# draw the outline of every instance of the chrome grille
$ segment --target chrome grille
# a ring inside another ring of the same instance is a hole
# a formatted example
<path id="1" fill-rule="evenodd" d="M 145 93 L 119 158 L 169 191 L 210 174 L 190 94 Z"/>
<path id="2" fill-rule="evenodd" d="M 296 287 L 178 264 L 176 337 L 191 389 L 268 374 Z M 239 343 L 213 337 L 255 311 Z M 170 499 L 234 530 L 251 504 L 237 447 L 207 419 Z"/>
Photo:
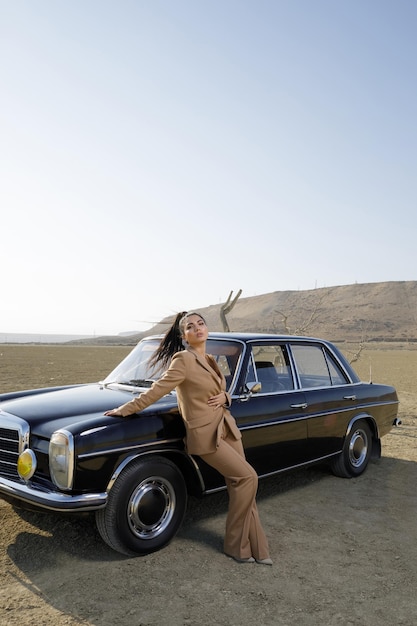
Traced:
<path id="1" fill-rule="evenodd" d="M 17 462 L 19 454 L 27 447 L 29 439 L 29 427 L 27 423 L 20 419 L 0 412 L 0 475 L 9 478 L 19 480 L 17 469 Z"/>

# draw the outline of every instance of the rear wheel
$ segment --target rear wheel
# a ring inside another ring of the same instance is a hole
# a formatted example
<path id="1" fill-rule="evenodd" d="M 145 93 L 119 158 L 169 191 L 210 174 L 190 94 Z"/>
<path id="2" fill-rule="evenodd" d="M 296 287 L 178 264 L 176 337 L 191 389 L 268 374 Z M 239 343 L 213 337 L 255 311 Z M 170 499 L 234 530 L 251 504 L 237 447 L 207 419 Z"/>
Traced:
<path id="1" fill-rule="evenodd" d="M 113 549 L 129 556 L 142 555 L 159 550 L 175 536 L 182 522 L 186 508 L 187 494 L 185 483 L 182 474 L 172 462 L 162 457 L 155 457 L 150 459 L 137 459 L 127 466 L 121 473 L 110 492 L 106 508 L 96 511 L 96 523 L 103 540 Z"/>
<path id="2" fill-rule="evenodd" d="M 335 475 L 348 478 L 358 476 L 364 472 L 371 456 L 372 448 L 372 437 L 369 425 L 363 420 L 359 420 L 353 425 L 351 430 L 346 437 L 343 449 L 341 453 L 331 464 L 331 469 Z"/>

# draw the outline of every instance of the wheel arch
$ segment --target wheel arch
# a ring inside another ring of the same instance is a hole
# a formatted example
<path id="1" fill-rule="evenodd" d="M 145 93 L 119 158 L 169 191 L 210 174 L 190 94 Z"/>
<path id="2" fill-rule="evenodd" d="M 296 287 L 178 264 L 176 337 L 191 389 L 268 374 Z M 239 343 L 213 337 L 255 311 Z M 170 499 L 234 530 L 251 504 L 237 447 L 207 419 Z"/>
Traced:
<path id="1" fill-rule="evenodd" d="M 201 496 L 204 490 L 204 482 L 198 466 L 194 458 L 182 451 L 173 449 L 167 449 L 163 450 L 155 450 L 131 454 L 121 460 L 121 461 L 114 470 L 106 489 L 109 494 L 117 479 L 125 468 L 138 459 L 146 460 L 146 457 L 150 459 L 156 456 L 170 460 L 178 469 L 181 473 L 185 482 L 188 494 L 196 496 Z"/>
<path id="2" fill-rule="evenodd" d="M 376 421 L 372 415 L 368 413 L 359 413 L 352 418 L 348 424 L 345 437 L 348 436 L 358 421 L 365 421 L 371 429 L 372 441 L 372 449 L 371 458 L 381 458 L 381 440 L 379 436 L 378 426 Z"/>

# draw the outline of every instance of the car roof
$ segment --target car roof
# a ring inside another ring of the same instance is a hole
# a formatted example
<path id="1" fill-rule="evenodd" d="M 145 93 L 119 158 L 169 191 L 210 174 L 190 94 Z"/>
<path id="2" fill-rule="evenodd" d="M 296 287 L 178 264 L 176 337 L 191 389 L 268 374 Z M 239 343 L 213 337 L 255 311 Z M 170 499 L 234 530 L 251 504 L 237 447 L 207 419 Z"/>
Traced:
<path id="1" fill-rule="evenodd" d="M 265 333 L 241 332 L 232 332 L 209 332 L 209 339 L 218 339 L 222 340 L 225 339 L 242 341 L 246 342 L 250 341 L 259 340 L 290 341 L 299 341 L 320 342 L 326 344 L 331 343 L 326 340 L 320 338 L 314 337 L 294 335 L 286 335 Z M 161 339 L 164 335 L 154 335 L 143 338 L 146 339 Z"/>

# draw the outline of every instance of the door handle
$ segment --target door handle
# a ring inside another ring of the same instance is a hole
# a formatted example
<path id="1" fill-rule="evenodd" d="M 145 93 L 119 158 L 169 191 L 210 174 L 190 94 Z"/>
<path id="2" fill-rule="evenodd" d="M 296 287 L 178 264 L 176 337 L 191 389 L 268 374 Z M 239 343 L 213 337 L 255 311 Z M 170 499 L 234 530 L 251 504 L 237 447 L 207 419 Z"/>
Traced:
<path id="1" fill-rule="evenodd" d="M 295 409 L 298 408 L 302 409 L 306 409 L 308 405 L 307 403 L 301 403 L 299 404 L 291 404 L 290 407 Z"/>
<path id="2" fill-rule="evenodd" d="M 356 395 L 353 395 L 349 396 L 344 396 L 343 399 L 348 400 L 352 400 L 352 401 L 356 400 Z"/>

